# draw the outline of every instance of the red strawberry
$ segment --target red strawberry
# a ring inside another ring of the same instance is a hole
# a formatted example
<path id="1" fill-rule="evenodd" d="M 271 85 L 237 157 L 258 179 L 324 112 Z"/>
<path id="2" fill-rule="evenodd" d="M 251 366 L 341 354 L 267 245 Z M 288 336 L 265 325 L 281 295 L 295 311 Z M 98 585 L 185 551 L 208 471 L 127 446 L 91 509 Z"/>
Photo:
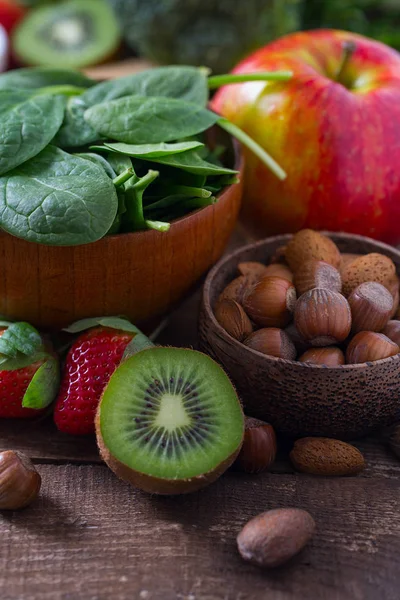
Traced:
<path id="1" fill-rule="evenodd" d="M 66 359 L 61 385 L 55 408 L 54 419 L 59 430 L 74 435 L 95 433 L 94 420 L 101 395 L 112 374 L 120 363 L 126 347 L 133 338 L 135 333 L 102 326 L 98 326 L 87 331 L 78 337 L 70 349 Z"/>
<path id="2" fill-rule="evenodd" d="M 54 355 L 46 349 L 40 334 L 28 323 L 1 323 L 7 327 L 0 327 L 0 418 L 27 418 L 39 415 L 54 398 L 58 388 L 59 376 L 58 362 Z"/>
<path id="3" fill-rule="evenodd" d="M 22 402 L 26 391 L 33 377 L 39 368 L 46 361 L 43 359 L 20 369 L 3 371 L 0 370 L 0 418 L 30 418 L 42 413 L 43 410 L 32 409 L 23 407 Z"/>

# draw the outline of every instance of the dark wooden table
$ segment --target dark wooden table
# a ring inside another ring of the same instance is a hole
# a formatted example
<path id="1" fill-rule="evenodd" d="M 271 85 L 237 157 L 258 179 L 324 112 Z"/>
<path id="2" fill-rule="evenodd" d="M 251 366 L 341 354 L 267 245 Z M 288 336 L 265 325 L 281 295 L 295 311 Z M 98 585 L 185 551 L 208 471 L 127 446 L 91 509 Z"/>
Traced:
<path id="1" fill-rule="evenodd" d="M 365 455 L 368 467 L 360 476 L 348 478 L 319 478 L 295 473 L 284 455 L 268 473 L 252 476 L 230 471 L 214 484 L 201 492 L 179 497 L 151 497 L 118 480 L 100 460 L 93 440 L 72 438 L 57 432 L 50 419 L 35 423 L 0 421 L 0 449 L 20 449 L 32 457 L 43 478 L 42 493 L 34 505 L 20 512 L 0 513 L 0 600 L 269 600 L 400 600 L 400 464 L 387 448 L 374 439 L 355 443 Z M 288 565 L 272 572 L 263 572 L 241 560 L 236 550 L 235 537 L 248 518 L 271 508 L 292 506 L 304 508 L 314 515 L 318 528 L 312 544 Z M 196 345 L 197 295 L 174 314 L 160 337 L 162 343 L 187 346 Z"/>

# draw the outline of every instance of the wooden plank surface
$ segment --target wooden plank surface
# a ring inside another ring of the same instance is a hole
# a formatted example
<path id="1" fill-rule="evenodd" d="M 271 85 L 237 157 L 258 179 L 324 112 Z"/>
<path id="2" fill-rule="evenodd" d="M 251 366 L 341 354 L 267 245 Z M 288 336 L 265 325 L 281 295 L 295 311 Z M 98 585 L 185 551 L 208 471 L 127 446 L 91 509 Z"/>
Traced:
<path id="1" fill-rule="evenodd" d="M 348 478 L 318 478 L 294 473 L 287 456 L 288 445 L 281 444 L 281 454 L 270 473 L 248 476 L 231 470 L 212 486 L 198 493 L 180 497 L 151 497 L 118 480 L 100 461 L 94 440 L 60 435 L 48 417 L 34 423 L 0 420 L 0 448 L 20 449 L 32 456 L 43 478 L 43 488 L 39 500 L 25 511 L 0 514 L 0 600 L 335 600 L 400 600 L 400 571 L 397 566 L 400 549 L 400 465 L 388 448 L 376 439 L 356 441 L 366 459 L 367 468 L 360 476 Z M 264 572 L 243 562 L 236 551 L 235 540 L 238 531 L 249 518 L 266 509 L 295 505 L 310 511 L 317 523 L 317 532 L 310 546 L 288 565 L 272 572 Z M 199 298 L 197 293 L 173 314 L 159 337 L 160 343 L 196 347 L 196 317 Z"/>

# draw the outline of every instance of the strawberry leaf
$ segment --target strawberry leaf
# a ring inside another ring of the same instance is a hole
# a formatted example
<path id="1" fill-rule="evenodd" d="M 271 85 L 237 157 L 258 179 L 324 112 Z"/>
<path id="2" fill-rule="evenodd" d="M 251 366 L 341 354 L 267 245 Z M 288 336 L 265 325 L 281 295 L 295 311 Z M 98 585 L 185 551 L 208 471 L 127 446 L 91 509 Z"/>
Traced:
<path id="1" fill-rule="evenodd" d="M 58 391 L 60 380 L 60 374 L 58 360 L 52 356 L 48 356 L 48 358 L 44 364 L 42 364 L 33 377 L 27 389 L 23 398 L 22 405 L 25 408 L 37 409 L 38 410 L 47 407 L 55 398 Z"/>
<path id="2" fill-rule="evenodd" d="M 146 349 L 155 347 L 155 344 L 146 336 L 142 333 L 139 333 L 132 339 L 126 347 L 123 355 L 122 360 L 123 361 L 137 353 L 141 351 Z"/>
<path id="3" fill-rule="evenodd" d="M 65 331 L 74 334 L 99 325 L 106 327 L 117 329 L 124 331 L 132 332 L 137 334 L 141 333 L 139 329 L 127 320 L 119 317 L 94 317 L 80 320 L 74 323 L 68 327 L 63 330 Z"/>
<path id="4" fill-rule="evenodd" d="M 43 345 L 42 338 L 36 329 L 28 323 L 24 322 L 18 322 L 16 323 L 11 323 L 0 338 L 0 355 L 2 355 L 0 362 L 4 362 L 3 358 L 17 358 L 19 353 L 28 356 L 34 355 Z"/>

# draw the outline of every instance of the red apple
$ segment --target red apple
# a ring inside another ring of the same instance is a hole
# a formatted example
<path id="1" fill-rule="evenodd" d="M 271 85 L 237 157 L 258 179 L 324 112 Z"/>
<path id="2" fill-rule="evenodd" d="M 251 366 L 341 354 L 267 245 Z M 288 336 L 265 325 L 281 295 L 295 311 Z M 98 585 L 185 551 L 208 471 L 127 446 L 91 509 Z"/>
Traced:
<path id="1" fill-rule="evenodd" d="M 242 128 L 272 155 L 287 173 L 286 181 L 280 181 L 251 153 L 245 149 L 247 164 L 243 210 L 243 222 L 257 235 L 293 232 L 305 227 L 358 233 L 396 244 L 400 243 L 400 54 L 384 45 L 359 35 L 334 30 L 319 30 L 288 35 L 262 48 L 240 63 L 233 73 L 279 70 L 292 70 L 293 78 L 288 82 L 251 82 L 225 86 L 214 97 L 213 108 Z M 347 48 L 347 62 L 343 61 Z"/>

